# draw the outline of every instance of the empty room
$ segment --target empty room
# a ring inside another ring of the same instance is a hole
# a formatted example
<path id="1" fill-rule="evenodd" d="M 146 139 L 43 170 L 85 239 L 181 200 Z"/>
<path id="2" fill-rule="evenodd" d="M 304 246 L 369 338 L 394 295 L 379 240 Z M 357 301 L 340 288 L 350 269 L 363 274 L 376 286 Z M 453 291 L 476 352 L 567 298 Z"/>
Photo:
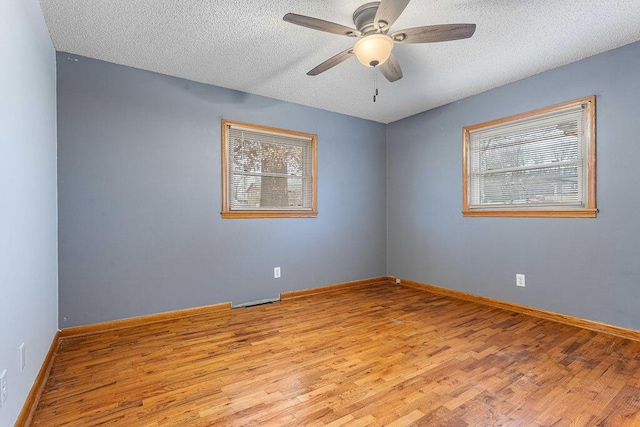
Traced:
<path id="1" fill-rule="evenodd" d="M 0 427 L 32 426 L 640 426 L 640 191 L 634 189 L 640 156 L 640 25 L 640 3 L 636 0 L 517 2 L 466 0 L 299 1 L 1 0 L 0 17 Z"/>

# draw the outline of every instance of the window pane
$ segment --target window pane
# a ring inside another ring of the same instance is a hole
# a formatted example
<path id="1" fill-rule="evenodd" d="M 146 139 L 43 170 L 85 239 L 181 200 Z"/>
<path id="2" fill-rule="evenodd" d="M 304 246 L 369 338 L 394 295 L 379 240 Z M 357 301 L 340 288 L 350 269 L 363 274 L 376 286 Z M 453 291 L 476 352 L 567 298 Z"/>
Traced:
<path id="1" fill-rule="evenodd" d="M 480 176 L 480 197 L 479 206 L 516 205 L 534 204 L 542 206 L 546 205 L 561 204 L 565 205 L 570 204 L 574 205 L 580 203 L 578 186 L 580 173 L 577 165 L 567 165 L 569 166 L 551 167 L 538 169 L 507 172 L 497 172 Z"/>
<path id="2" fill-rule="evenodd" d="M 228 183 L 227 206 L 229 211 L 310 211 L 314 209 L 314 181 L 313 177 L 315 148 L 312 138 L 302 137 L 231 126 L 227 130 Z"/>
<path id="3" fill-rule="evenodd" d="M 589 207 L 589 194 L 595 195 L 595 171 L 588 168 L 595 163 L 594 135 L 592 131 L 594 97 L 580 100 L 526 114 L 473 126 L 471 130 L 465 129 L 465 188 L 467 196 L 463 202 L 463 212 L 475 209 L 491 210 L 543 208 L 547 210 L 580 209 Z M 591 207 L 595 212 L 595 196 Z"/>

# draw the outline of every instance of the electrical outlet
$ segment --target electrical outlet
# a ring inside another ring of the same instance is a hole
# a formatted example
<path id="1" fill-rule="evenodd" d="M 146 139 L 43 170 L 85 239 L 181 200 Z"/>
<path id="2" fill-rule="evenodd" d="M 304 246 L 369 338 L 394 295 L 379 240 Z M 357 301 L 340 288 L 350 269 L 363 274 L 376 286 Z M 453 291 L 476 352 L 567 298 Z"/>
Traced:
<path id="1" fill-rule="evenodd" d="M 25 343 L 22 343 L 19 347 L 19 372 L 23 372 L 25 367 L 26 362 L 25 355 Z"/>
<path id="2" fill-rule="evenodd" d="M 7 381 L 7 371 L 5 368 L 0 375 L 0 407 L 5 405 L 8 396 Z"/>
<path id="3" fill-rule="evenodd" d="M 521 287 L 525 287 L 525 275 L 523 274 L 516 274 L 516 286 Z"/>
<path id="4" fill-rule="evenodd" d="M 281 276 L 281 271 L 280 267 L 274 267 L 274 278 L 280 278 Z"/>

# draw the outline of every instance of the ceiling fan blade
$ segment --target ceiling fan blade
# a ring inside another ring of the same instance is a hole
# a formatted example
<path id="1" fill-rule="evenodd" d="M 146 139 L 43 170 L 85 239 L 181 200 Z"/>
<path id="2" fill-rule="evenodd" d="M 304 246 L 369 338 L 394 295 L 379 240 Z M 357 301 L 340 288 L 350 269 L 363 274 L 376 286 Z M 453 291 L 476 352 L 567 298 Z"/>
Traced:
<path id="1" fill-rule="evenodd" d="M 294 24 L 313 29 L 330 33 L 355 37 L 360 36 L 361 32 L 355 29 L 331 22 L 307 16 L 291 13 L 287 13 L 283 18 L 284 21 Z"/>
<path id="2" fill-rule="evenodd" d="M 308 72 L 307 71 L 307 75 L 311 76 L 315 76 L 337 65 L 350 58 L 353 54 L 353 47 L 348 49 L 336 55 L 325 61 Z"/>
<path id="3" fill-rule="evenodd" d="M 396 43 L 426 43 L 439 42 L 463 39 L 471 37 L 474 33 L 476 28 L 476 24 L 447 24 L 445 25 L 437 25 L 418 27 L 406 29 L 394 32 L 391 36 Z"/>
<path id="4" fill-rule="evenodd" d="M 384 30 L 388 30 L 398 18 L 404 10 L 408 4 L 410 0 L 382 0 L 378 7 L 374 20 L 375 27 Z"/>
<path id="5" fill-rule="evenodd" d="M 394 82 L 402 78 L 403 74 L 400 66 L 395 56 L 394 56 L 392 52 L 388 59 L 383 64 L 378 67 L 382 73 L 389 82 Z"/>

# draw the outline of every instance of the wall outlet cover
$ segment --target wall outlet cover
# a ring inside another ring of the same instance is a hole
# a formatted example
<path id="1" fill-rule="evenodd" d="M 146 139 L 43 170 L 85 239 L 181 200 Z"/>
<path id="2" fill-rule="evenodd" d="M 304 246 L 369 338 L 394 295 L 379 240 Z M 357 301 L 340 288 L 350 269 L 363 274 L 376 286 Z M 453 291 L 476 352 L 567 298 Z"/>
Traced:
<path id="1" fill-rule="evenodd" d="M 8 397 L 7 375 L 7 371 L 5 368 L 0 375 L 0 407 L 4 406 L 5 403 Z"/>
<path id="2" fill-rule="evenodd" d="M 25 367 L 26 362 L 25 349 L 25 343 L 22 343 L 19 347 L 19 372 L 23 372 Z"/>

